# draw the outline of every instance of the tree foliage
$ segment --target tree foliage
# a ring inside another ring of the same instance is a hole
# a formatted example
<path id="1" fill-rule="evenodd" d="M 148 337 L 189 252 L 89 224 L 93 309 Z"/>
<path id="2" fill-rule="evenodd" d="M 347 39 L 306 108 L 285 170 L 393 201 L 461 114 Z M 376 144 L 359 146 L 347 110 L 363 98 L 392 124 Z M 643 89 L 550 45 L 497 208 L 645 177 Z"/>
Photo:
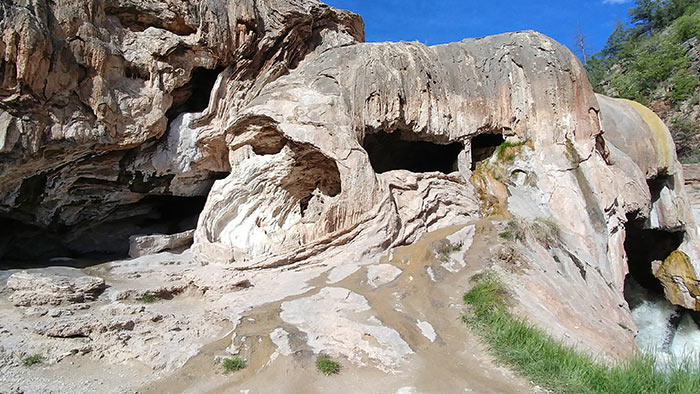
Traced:
<path id="1" fill-rule="evenodd" d="M 678 18 L 688 12 L 691 13 L 697 9 L 698 4 L 698 0 L 635 0 L 635 7 L 629 10 L 629 14 L 631 23 L 634 27 L 632 33 L 636 36 L 655 34 L 659 33 L 665 28 Z"/>
<path id="2" fill-rule="evenodd" d="M 636 0 L 634 7 L 629 10 L 630 24 L 626 25 L 618 20 L 603 49 L 589 58 L 585 66 L 591 83 L 596 92 L 612 96 L 631 99 L 648 105 L 659 100 L 663 101 L 677 113 L 685 103 L 700 103 L 698 67 L 694 65 L 689 52 L 700 39 L 700 0 Z M 676 141 L 679 155 L 682 159 L 691 153 L 700 159 L 700 137 L 694 137 L 691 131 L 700 129 L 695 125 L 681 129 L 675 125 L 687 124 L 668 119 L 674 136 L 683 136 L 683 141 Z M 684 122 L 695 123 L 689 117 L 686 105 Z"/>
<path id="3" fill-rule="evenodd" d="M 591 83 L 596 91 L 635 100 L 645 104 L 649 103 L 660 86 L 667 85 L 672 101 L 679 102 L 692 97 L 698 84 L 697 76 L 686 71 L 691 62 L 681 44 L 693 37 L 700 37 L 700 12 L 697 12 L 699 0 L 636 0 L 635 5 L 629 12 L 632 26 L 628 27 L 618 20 L 603 49 L 590 58 L 586 66 Z"/>

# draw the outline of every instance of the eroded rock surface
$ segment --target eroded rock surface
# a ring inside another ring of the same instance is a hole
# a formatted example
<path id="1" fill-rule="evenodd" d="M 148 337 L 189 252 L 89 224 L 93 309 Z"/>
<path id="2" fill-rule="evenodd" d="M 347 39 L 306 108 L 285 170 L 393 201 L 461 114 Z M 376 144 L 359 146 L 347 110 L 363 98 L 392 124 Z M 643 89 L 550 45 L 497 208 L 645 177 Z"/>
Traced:
<path id="1" fill-rule="evenodd" d="M 700 274 L 700 242 L 692 208 L 692 200 L 687 197 L 684 187 L 683 167 L 678 161 L 675 154 L 675 146 L 668 130 L 659 117 L 646 107 L 632 101 L 598 96 L 603 110 L 603 122 L 606 140 L 611 152 L 610 156 L 618 172 L 622 195 L 627 203 L 627 242 L 633 241 L 638 229 L 677 236 L 679 242 L 671 247 L 664 245 L 663 237 L 647 240 L 654 242 L 656 251 L 670 249 L 657 257 L 654 252 L 649 253 L 653 266 L 652 272 L 662 283 L 667 299 L 674 304 L 693 310 L 700 309 L 700 290 L 697 285 Z M 631 270 L 635 269 L 632 248 L 640 248 L 641 244 L 628 244 L 628 254 Z M 630 158 L 637 166 L 630 165 Z M 621 155 L 620 150 L 628 157 Z"/>
<path id="2" fill-rule="evenodd" d="M 289 71 L 312 50 L 362 41 L 362 20 L 352 13 L 336 10 L 314 0 L 291 3 L 285 0 L 203 1 L 152 1 L 142 2 L 106 0 L 42 2 L 22 0 L 0 3 L 0 67 L 3 71 L 0 88 L 0 215 L 2 227 L 16 230 L 4 236 L 0 251 L 13 258 L 25 259 L 64 252 L 127 252 L 129 235 L 141 230 L 170 233 L 188 229 L 177 223 L 187 216 L 178 211 L 175 218 L 168 214 L 175 200 L 163 196 L 206 196 L 213 180 L 230 170 L 223 136 L 227 115 L 252 99 L 269 82 Z M 175 211 L 195 200 L 181 200 Z"/>
<path id="3" fill-rule="evenodd" d="M 469 181 L 472 163 L 471 139 L 481 134 L 501 134 L 516 141 L 532 140 L 537 150 L 559 154 L 552 164 L 565 163 L 563 144 L 568 138 L 584 157 L 591 156 L 599 130 L 596 100 L 576 59 L 564 47 L 534 32 L 521 32 L 432 47 L 409 43 L 383 43 L 345 46 L 324 51 L 323 56 L 302 62 L 296 71 L 271 84 L 233 119 L 227 133 L 232 174 L 215 184 L 200 219 L 194 246 L 203 260 L 217 260 L 247 266 L 293 263 L 371 231 L 372 239 L 354 257 L 362 261 L 362 252 L 411 242 L 424 232 L 447 225 L 463 223 L 480 215 L 478 197 Z M 409 163 L 416 157 L 426 158 L 417 168 Z M 554 64 L 558 71 L 552 74 L 540 72 Z M 315 171 L 303 171 L 304 166 L 314 163 Z M 554 134 L 533 132 L 547 128 Z M 551 107 L 561 109 L 561 113 L 552 113 Z"/>
<path id="4" fill-rule="evenodd" d="M 640 104 L 594 95 L 579 60 L 563 46 L 536 32 L 523 31 L 429 47 L 416 43 L 364 43 L 361 18 L 313 0 L 177 1 L 92 0 L 85 2 L 20 0 L 0 3 L 0 76 L 0 258 L 22 260 L 97 252 L 126 254 L 132 239 L 132 258 L 84 269 L 85 276 L 68 277 L 51 271 L 8 272 L 1 300 L 0 368 L 16 387 L 41 388 L 23 380 L 18 363 L 30 352 L 42 352 L 59 373 L 64 359 L 136 364 L 132 389 L 139 391 L 224 391 L 229 385 L 211 363 L 234 352 L 250 364 L 237 383 L 260 389 L 281 378 L 299 393 L 320 388 L 306 367 L 320 351 L 340 357 L 361 381 L 342 378 L 345 391 L 454 391 L 468 386 L 478 392 L 531 392 L 537 389 L 494 367 L 459 322 L 461 297 L 470 276 L 485 269 L 499 272 L 511 292 L 517 312 L 564 342 L 601 356 L 620 357 L 636 352 L 635 324 L 624 294 L 626 276 L 662 286 L 668 301 L 688 309 L 699 310 L 700 241 L 670 133 L 657 116 Z M 181 377 L 208 376 L 194 383 Z"/>
<path id="5" fill-rule="evenodd" d="M 102 278 L 78 274 L 74 276 L 62 275 L 52 275 L 34 274 L 26 272 L 18 272 L 10 276 L 7 281 L 4 292 L 9 293 L 8 299 L 16 306 L 31 306 L 71 304 L 93 301 L 105 288 L 105 282 Z"/>
<path id="6" fill-rule="evenodd" d="M 355 362 L 360 363 L 366 358 L 374 360 L 378 366 L 387 371 L 400 365 L 404 358 L 413 352 L 397 331 L 382 324 L 376 317 L 369 315 L 371 308 L 364 297 L 347 289 L 327 286 L 314 296 L 283 303 L 280 316 L 283 321 L 296 326 L 307 334 L 309 345 L 315 353 L 329 353 L 335 355 L 342 355 Z M 361 320 L 356 317 L 364 312 L 366 317 Z"/>
<path id="7" fill-rule="evenodd" d="M 158 234 L 135 236 L 129 237 L 129 256 L 133 258 L 139 257 L 144 255 L 153 254 L 168 250 L 186 249 L 192 244 L 194 235 L 194 229 L 180 233 L 167 235 L 165 234 Z"/>

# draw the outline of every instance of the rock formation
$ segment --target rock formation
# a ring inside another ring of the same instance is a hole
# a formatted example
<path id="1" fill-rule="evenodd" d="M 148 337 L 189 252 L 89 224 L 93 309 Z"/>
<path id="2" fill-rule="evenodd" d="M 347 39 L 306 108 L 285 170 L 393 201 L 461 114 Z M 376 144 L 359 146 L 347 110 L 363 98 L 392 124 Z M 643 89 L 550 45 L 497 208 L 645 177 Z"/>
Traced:
<path id="1" fill-rule="evenodd" d="M 454 322 L 438 317 L 436 312 L 455 313 L 444 299 L 459 298 L 469 269 L 497 269 L 510 287 L 520 313 L 562 340 L 598 354 L 616 357 L 636 352 L 634 321 L 624 297 L 625 277 L 662 285 L 669 302 L 699 311 L 700 242 L 671 137 L 659 118 L 640 104 L 595 95 L 577 58 L 561 45 L 537 32 L 523 31 L 429 47 L 416 43 L 363 43 L 362 19 L 312 0 L 180 1 L 91 0 L 86 2 L 18 0 L 0 3 L 1 51 L 0 132 L 0 259 L 21 260 L 115 252 L 136 257 L 88 270 L 101 278 L 36 277 L 34 273 L 13 272 L 1 294 L 25 309 L 11 309 L 6 347 L 14 356 L 22 343 L 48 343 L 56 363 L 69 355 L 91 352 L 114 362 L 135 361 L 166 372 L 196 364 L 204 344 L 214 345 L 233 328 L 226 350 L 238 354 L 268 354 L 259 368 L 281 357 L 330 351 L 356 364 L 397 372 L 413 354 L 428 354 L 427 344 L 456 340 L 448 334 Z M 30 309 L 25 292 L 35 280 L 39 293 L 62 289 L 39 304 L 87 303 L 87 308 Z M 183 308 L 132 305 L 145 299 L 170 301 Z M 252 350 L 252 338 L 276 345 L 276 351 Z M 194 245 L 180 254 L 161 251 L 188 247 L 194 230 Z M 269 325 L 251 327 L 258 317 Z"/>
<path id="2" fill-rule="evenodd" d="M 225 118 L 252 99 L 269 82 L 290 70 L 313 49 L 322 50 L 324 46 L 349 44 L 363 39 L 362 22 L 357 15 L 333 9 L 314 0 L 291 3 L 284 1 L 148 1 L 94 0 L 85 2 L 20 0 L 0 3 L 1 56 L 0 161 L 0 210 L 3 228 L 14 227 L 11 237 L 3 237 L 6 256 L 23 259 L 74 252 L 127 251 L 129 235 L 140 232 L 174 232 L 189 229 L 182 220 L 197 214 L 213 180 L 229 170 L 223 136 Z"/>
<path id="3" fill-rule="evenodd" d="M 72 278 L 68 276 L 56 276 L 34 275 L 26 273 L 16 273 L 9 277 L 6 284 L 6 288 L 11 294 L 8 299 L 16 306 L 49 305 L 60 305 L 64 303 L 80 303 L 86 301 L 92 301 L 104 290 L 105 282 L 102 278 L 83 276 L 79 276 Z"/>

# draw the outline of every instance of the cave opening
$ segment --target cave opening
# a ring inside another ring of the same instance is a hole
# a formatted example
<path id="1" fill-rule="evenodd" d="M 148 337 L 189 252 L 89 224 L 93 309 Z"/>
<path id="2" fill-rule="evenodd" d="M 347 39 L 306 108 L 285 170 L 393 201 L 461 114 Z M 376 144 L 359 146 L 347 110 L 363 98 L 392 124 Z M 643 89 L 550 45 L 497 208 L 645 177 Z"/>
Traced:
<path id="1" fill-rule="evenodd" d="M 669 255 L 681 245 L 684 237 L 684 230 L 672 231 L 664 229 L 648 229 L 648 219 L 640 216 L 638 211 L 627 214 L 627 221 L 625 225 L 626 235 L 624 246 L 628 259 L 629 274 L 625 280 L 630 279 L 650 293 L 654 295 L 663 297 L 663 288 L 660 282 L 652 273 L 652 261 L 664 261 Z M 657 202 L 665 188 L 674 189 L 674 181 L 673 177 L 661 172 L 660 174 L 646 181 L 650 193 L 652 205 Z"/>
<path id="2" fill-rule="evenodd" d="M 206 201 L 206 196 L 188 196 L 188 197 L 168 195 L 150 195 L 145 197 L 136 204 L 148 208 L 149 213 L 137 219 L 139 225 L 146 229 L 154 227 L 163 228 L 163 233 L 168 234 L 176 233 L 189 230 L 195 228 L 199 215 L 204 208 Z"/>
<path id="3" fill-rule="evenodd" d="M 674 190 L 675 186 L 675 182 L 673 176 L 663 173 L 661 173 L 653 178 L 647 181 L 648 188 L 650 192 L 652 204 L 659 200 L 664 189 Z"/>
<path id="4" fill-rule="evenodd" d="M 627 255 L 629 272 L 627 279 L 631 278 L 638 284 L 651 293 L 663 296 L 663 287 L 659 280 L 652 274 L 652 262 L 658 260 L 662 261 L 681 245 L 684 235 L 683 231 L 672 231 L 644 228 L 645 219 L 638 219 L 633 212 L 627 215 L 626 232 L 624 247 Z"/>
<path id="5" fill-rule="evenodd" d="M 487 133 L 478 135 L 471 140 L 471 169 L 472 171 L 476 169 L 476 164 L 491 157 L 500 145 L 506 142 L 501 134 Z"/>
<path id="6" fill-rule="evenodd" d="M 456 142 L 442 144 L 411 139 L 411 133 L 403 133 L 399 131 L 389 133 L 381 132 L 366 135 L 362 146 L 366 151 L 369 157 L 371 165 L 377 174 L 400 169 L 418 173 L 425 172 L 441 172 L 446 174 L 457 171 L 457 162 L 459 153 L 463 150 L 463 144 Z"/>
<path id="7" fill-rule="evenodd" d="M 625 278 L 624 289 L 624 297 L 628 304 L 634 321 L 637 325 L 638 332 L 635 339 L 641 349 L 667 353 L 683 358 L 682 354 L 675 353 L 680 345 L 698 333 L 698 315 L 680 306 L 673 305 L 666 299 L 662 283 L 652 273 L 652 261 L 663 261 L 682 244 L 685 232 L 645 228 L 646 220 L 638 217 L 638 213 L 627 214 L 626 235 L 624 246 L 627 256 L 629 272 Z"/>
<path id="8" fill-rule="evenodd" d="M 14 228 L 12 232 L 4 231 L 0 244 L 0 267 L 9 268 L 19 268 L 42 267 L 57 265 L 84 267 L 115 259 L 128 257 L 129 237 L 133 235 L 164 234 L 172 234 L 194 229 L 206 201 L 206 196 L 185 197 L 168 195 L 149 195 L 134 203 L 118 206 L 108 217 L 94 225 L 82 223 L 70 227 L 62 226 L 46 228 L 24 223 L 11 218 L 0 218 L 0 226 L 4 229 Z"/>
<path id="9" fill-rule="evenodd" d="M 194 113 L 204 111 L 208 106 L 213 89 L 219 74 L 225 69 L 222 67 L 210 69 L 199 67 L 192 70 L 190 80 L 184 85 L 174 90 L 171 94 L 173 98 L 173 102 L 170 108 L 166 113 L 167 121 L 172 122 L 180 113 Z"/>

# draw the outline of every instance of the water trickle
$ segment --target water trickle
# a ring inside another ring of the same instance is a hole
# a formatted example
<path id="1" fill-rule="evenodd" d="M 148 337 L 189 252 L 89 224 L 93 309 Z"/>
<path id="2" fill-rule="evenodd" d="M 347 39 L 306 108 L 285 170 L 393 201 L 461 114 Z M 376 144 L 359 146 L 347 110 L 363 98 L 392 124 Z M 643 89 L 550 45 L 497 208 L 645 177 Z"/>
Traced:
<path id="1" fill-rule="evenodd" d="M 674 306 L 662 296 L 649 291 L 639 284 L 632 278 L 627 278 L 625 286 L 625 293 L 632 312 L 632 317 L 638 328 L 638 334 L 636 338 L 639 348 L 645 352 L 657 355 L 660 361 L 686 359 L 700 355 L 700 329 L 688 311 L 681 307 Z"/>

